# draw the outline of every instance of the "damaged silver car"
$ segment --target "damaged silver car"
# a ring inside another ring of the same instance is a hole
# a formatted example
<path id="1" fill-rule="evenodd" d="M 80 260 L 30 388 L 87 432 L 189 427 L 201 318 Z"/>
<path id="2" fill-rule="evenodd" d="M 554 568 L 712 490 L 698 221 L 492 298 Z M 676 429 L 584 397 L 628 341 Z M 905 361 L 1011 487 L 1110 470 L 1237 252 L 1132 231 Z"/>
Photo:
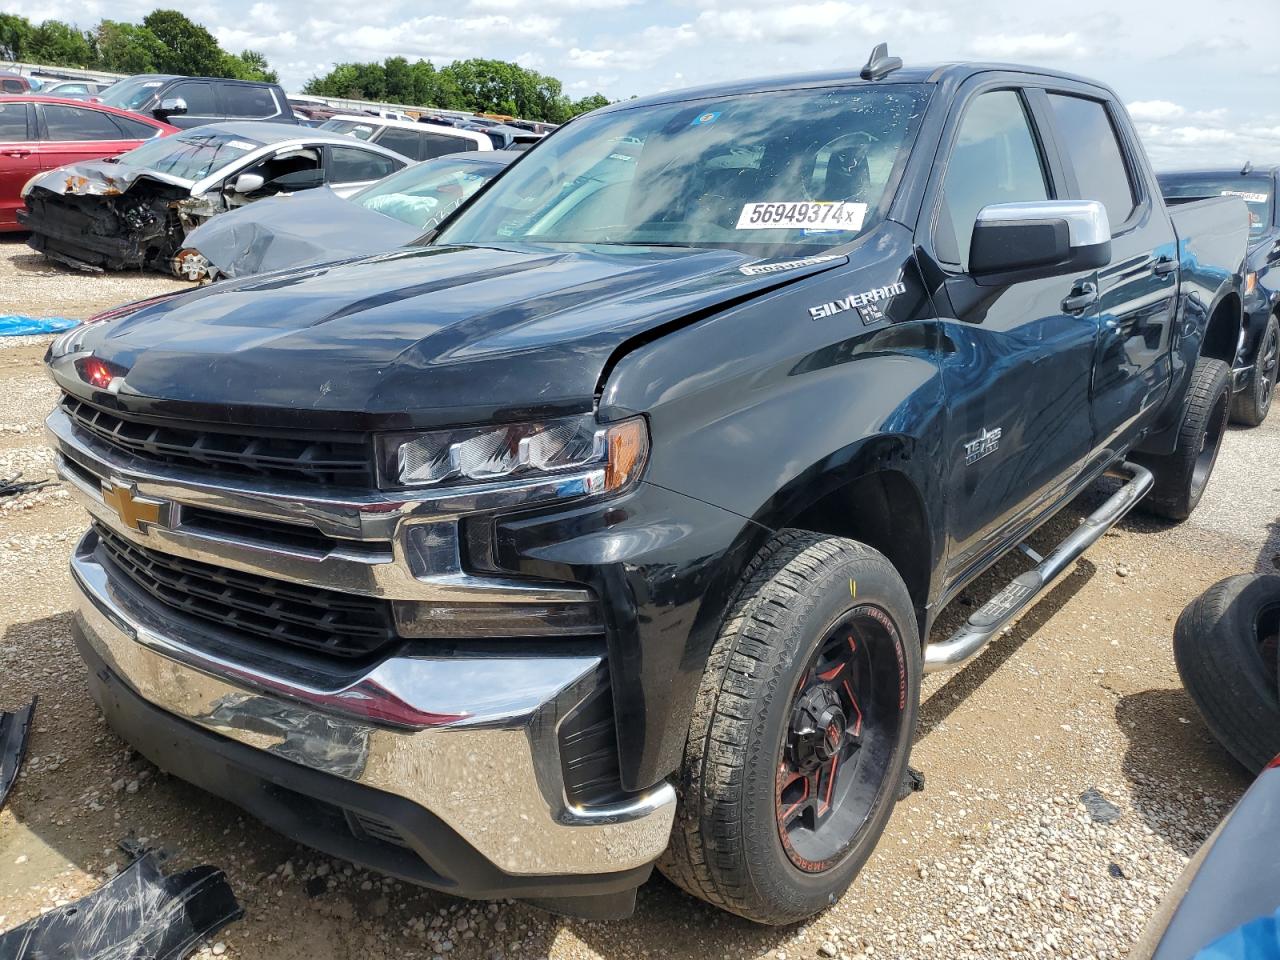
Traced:
<path id="1" fill-rule="evenodd" d="M 94 271 L 148 267 L 195 279 L 204 273 L 185 262 L 184 241 L 188 233 L 214 216 L 264 198 L 327 185 L 340 196 L 346 196 L 406 166 L 410 160 L 387 149 L 323 131 L 263 122 L 231 122 L 198 127 L 183 133 L 147 143 L 116 158 L 67 165 L 37 176 L 24 189 L 25 209 L 18 212 L 19 224 L 30 232 L 28 244 L 46 256 L 78 268 Z"/>
<path id="2" fill-rule="evenodd" d="M 187 239 L 187 265 L 198 257 L 210 279 L 240 277 L 304 264 L 375 255 L 406 245 L 435 227 L 521 154 L 511 151 L 485 151 L 451 154 L 415 164 L 344 199 L 334 191 L 320 188 L 300 197 L 266 201 L 198 227 Z"/>

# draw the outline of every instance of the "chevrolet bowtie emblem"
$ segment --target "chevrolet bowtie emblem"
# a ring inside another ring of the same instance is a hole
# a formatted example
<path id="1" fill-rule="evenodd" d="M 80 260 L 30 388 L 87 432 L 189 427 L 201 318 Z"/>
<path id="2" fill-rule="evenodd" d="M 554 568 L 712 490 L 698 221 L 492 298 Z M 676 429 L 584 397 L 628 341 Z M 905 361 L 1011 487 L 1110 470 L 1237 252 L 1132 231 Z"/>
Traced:
<path id="1" fill-rule="evenodd" d="M 102 497 L 107 506 L 113 509 L 123 524 L 132 530 L 141 531 L 141 523 L 160 524 L 164 506 L 162 502 L 136 496 L 131 486 L 123 486 L 107 481 L 102 484 Z"/>

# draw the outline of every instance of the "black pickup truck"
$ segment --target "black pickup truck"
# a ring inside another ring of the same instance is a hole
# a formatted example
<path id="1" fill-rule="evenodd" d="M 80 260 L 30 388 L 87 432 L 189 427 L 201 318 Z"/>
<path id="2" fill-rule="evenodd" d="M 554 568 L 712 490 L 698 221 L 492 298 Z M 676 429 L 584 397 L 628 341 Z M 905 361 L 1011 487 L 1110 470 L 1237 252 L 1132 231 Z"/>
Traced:
<path id="1" fill-rule="evenodd" d="M 923 672 L 961 666 L 1139 499 L 1168 518 L 1187 517 L 1205 488 L 1224 428 L 1240 317 L 1247 212 L 1239 198 L 1212 199 L 1168 211 L 1123 106 L 1106 86 L 1033 67 L 962 65 L 908 69 L 879 49 L 863 69 L 679 91 L 610 106 L 563 125 L 469 201 L 434 235 L 392 253 L 234 280 L 117 310 L 54 341 L 46 362 L 63 395 L 47 422 L 61 475 L 93 516 L 71 564 L 81 598 L 75 627 L 93 694 L 113 728 L 161 767 L 227 798 L 301 842 L 428 886 L 470 897 L 515 897 L 586 916 L 624 915 L 655 865 L 689 893 L 761 923 L 794 922 L 837 899 L 873 850 L 904 784 Z M 937 613 L 964 587 L 1104 473 L 1123 481 L 1074 533 L 982 606 L 953 637 L 930 636 Z"/>
<path id="2" fill-rule="evenodd" d="M 1280 366 L 1280 200 L 1280 166 L 1258 169 L 1248 162 L 1241 169 L 1210 169 L 1160 174 L 1158 178 L 1167 204 L 1174 206 L 1216 196 L 1237 196 L 1246 202 L 1250 217 L 1249 248 L 1245 265 L 1243 334 L 1234 363 L 1232 417 L 1236 422 L 1254 427 L 1262 423 L 1271 407 Z"/>

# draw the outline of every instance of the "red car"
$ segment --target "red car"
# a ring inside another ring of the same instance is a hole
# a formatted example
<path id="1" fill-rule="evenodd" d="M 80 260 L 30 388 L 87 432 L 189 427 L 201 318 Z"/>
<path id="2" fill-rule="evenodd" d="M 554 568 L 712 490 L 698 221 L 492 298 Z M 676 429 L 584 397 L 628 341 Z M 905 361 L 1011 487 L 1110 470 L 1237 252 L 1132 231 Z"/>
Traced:
<path id="1" fill-rule="evenodd" d="M 38 173 L 70 163 L 118 155 L 156 137 L 179 132 L 179 128 L 150 118 L 99 104 L 35 94 L 0 96 L 0 232 L 17 230 L 16 213 L 23 203 L 20 193 L 26 182 Z"/>

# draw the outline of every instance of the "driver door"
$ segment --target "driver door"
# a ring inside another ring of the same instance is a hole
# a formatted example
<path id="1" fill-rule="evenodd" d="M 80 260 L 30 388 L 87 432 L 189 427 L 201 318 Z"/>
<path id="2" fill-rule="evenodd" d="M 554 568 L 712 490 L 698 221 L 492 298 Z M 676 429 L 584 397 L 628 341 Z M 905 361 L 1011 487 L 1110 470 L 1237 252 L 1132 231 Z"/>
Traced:
<path id="1" fill-rule="evenodd" d="M 1064 192 L 1061 170 L 1034 108 L 1038 91 L 1027 91 L 1007 80 L 974 83 L 976 90 L 958 99 L 944 136 L 942 174 L 933 192 L 933 224 L 924 246 L 944 278 L 935 304 L 943 325 L 943 380 L 947 398 L 947 432 L 944 469 L 948 476 L 948 575 L 952 582 L 965 579 L 1025 534 L 1047 505 L 1056 501 L 1078 476 L 1091 448 L 1090 384 L 1096 340 L 1096 321 L 1084 312 L 1070 312 L 1063 307 L 1079 277 L 1060 276 L 997 286 L 978 285 L 966 272 L 973 225 L 979 211 L 990 204 L 1055 199 Z"/>

